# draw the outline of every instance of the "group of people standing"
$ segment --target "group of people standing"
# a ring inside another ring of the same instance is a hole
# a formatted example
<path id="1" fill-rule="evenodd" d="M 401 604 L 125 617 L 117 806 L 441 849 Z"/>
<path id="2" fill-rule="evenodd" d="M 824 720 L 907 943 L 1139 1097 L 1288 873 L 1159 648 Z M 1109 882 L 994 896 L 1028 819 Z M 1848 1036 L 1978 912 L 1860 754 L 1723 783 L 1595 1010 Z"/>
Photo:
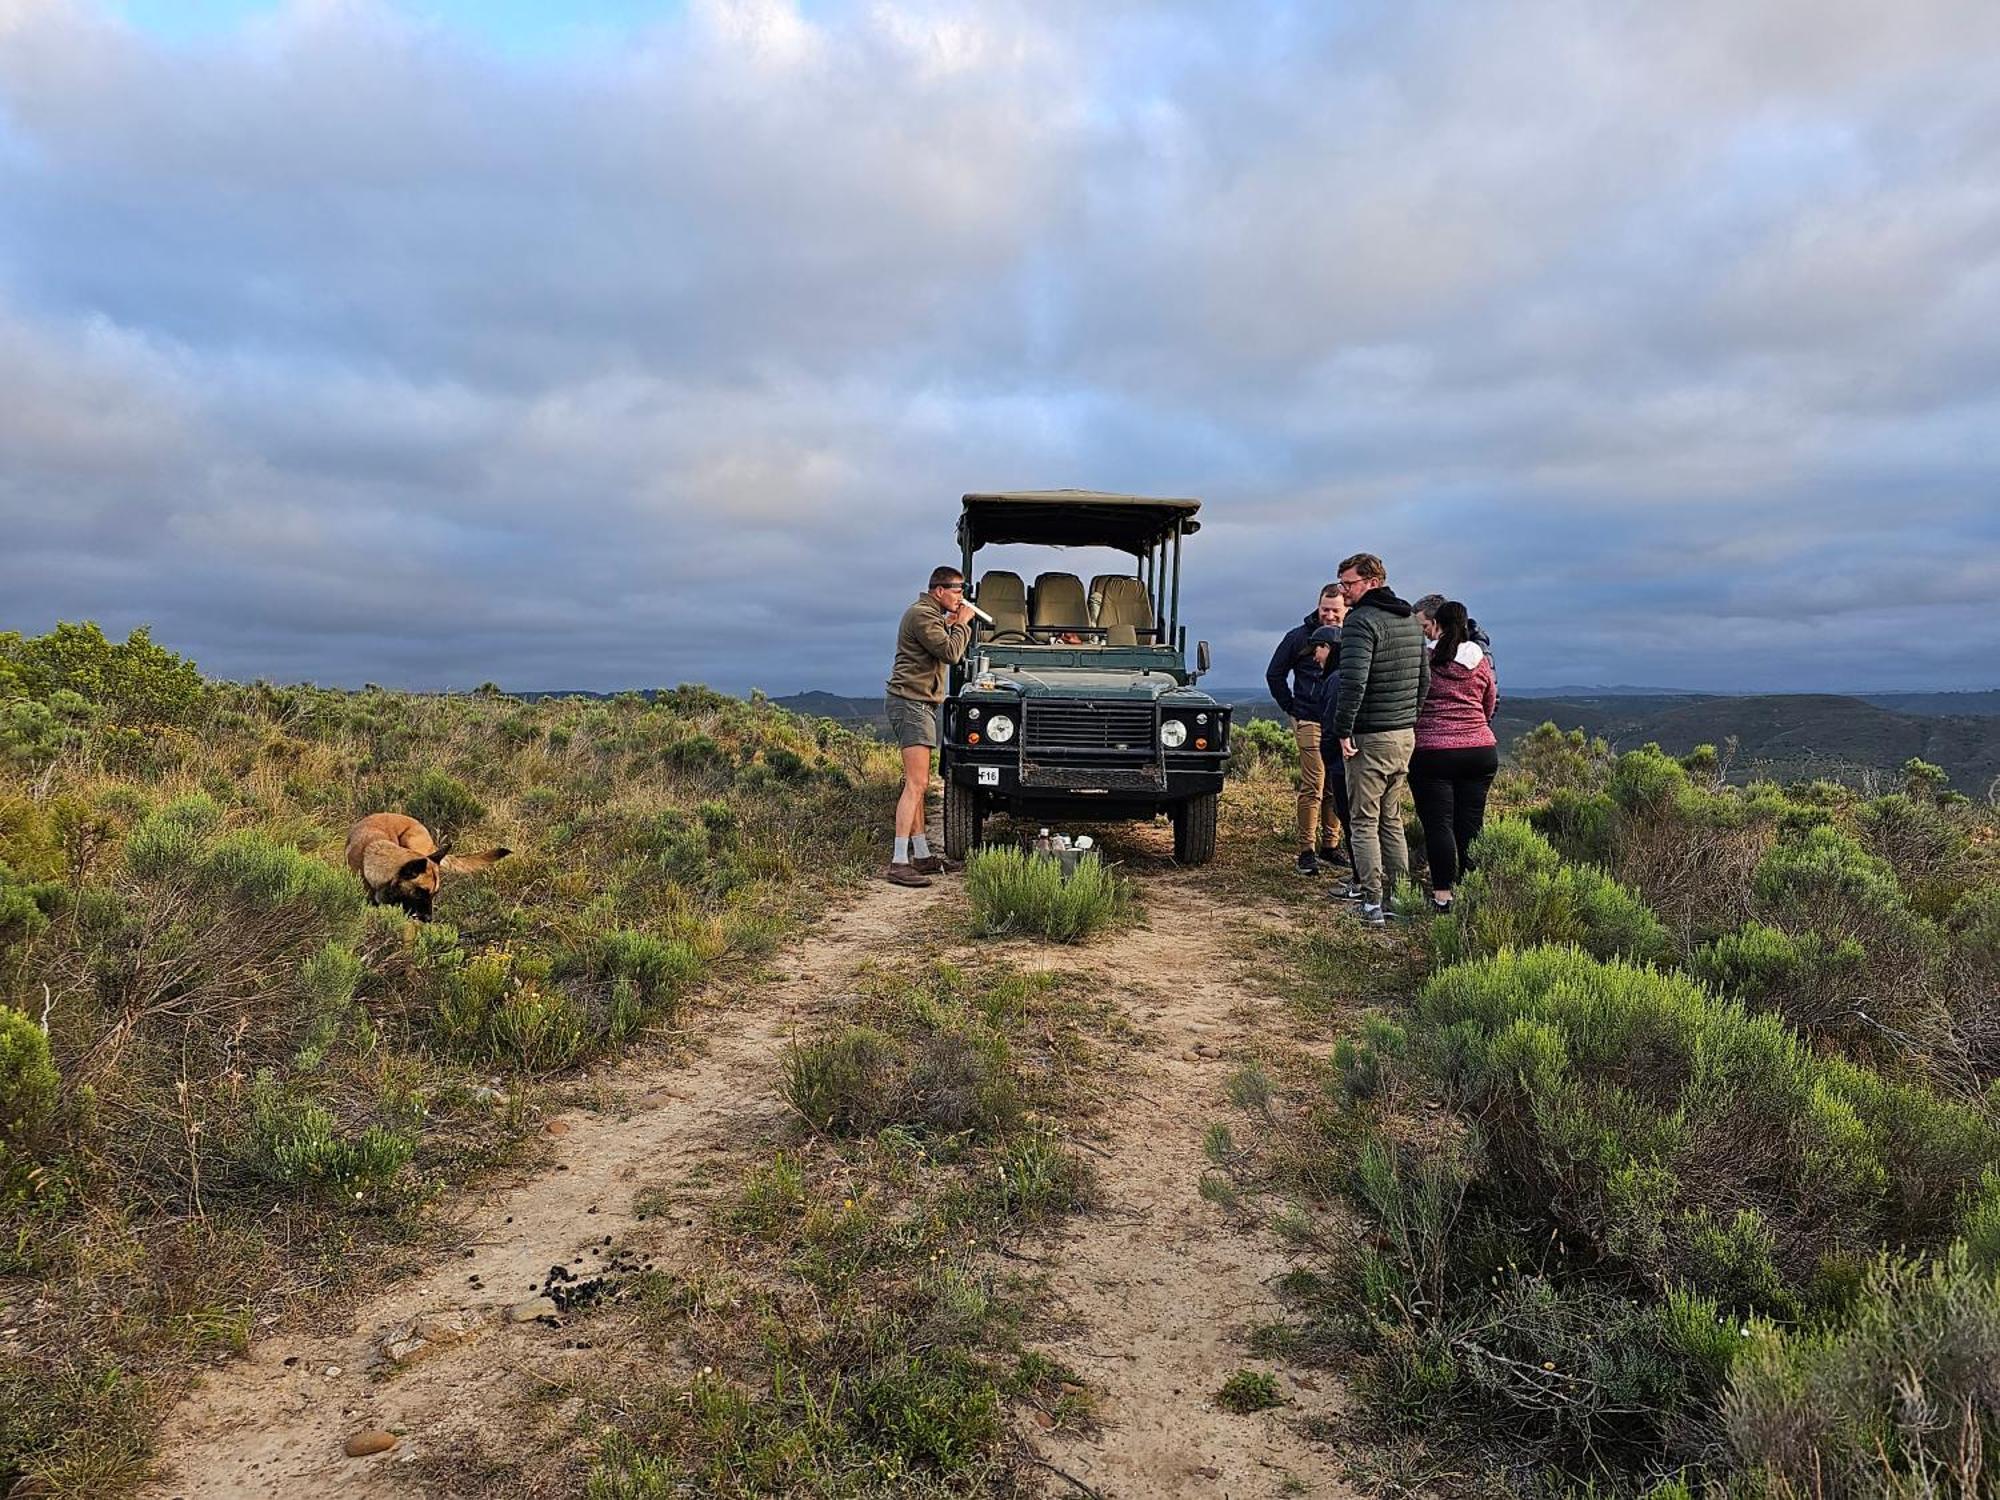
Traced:
<path id="1" fill-rule="evenodd" d="M 1293 722 L 1300 755 L 1297 870 L 1304 876 L 1346 863 L 1352 873 L 1335 894 L 1359 902 L 1363 921 L 1384 924 L 1388 899 L 1410 871 L 1400 799 L 1407 781 L 1423 825 L 1434 910 L 1449 911 L 1469 846 L 1482 827 L 1488 791 L 1498 768 L 1497 741 L 1491 726 L 1498 696 L 1488 640 L 1462 604 L 1432 593 L 1410 604 L 1390 589 L 1381 558 L 1362 552 L 1346 559 L 1310 614 L 1282 638 L 1265 674 L 1276 703 Z M 904 775 L 886 878 L 899 885 L 922 886 L 960 864 L 930 847 L 925 832 L 926 794 L 949 668 L 965 656 L 976 612 L 966 601 L 962 572 L 942 565 L 900 619 L 894 664 L 886 689 L 885 712 L 899 747 Z"/>
<path id="2" fill-rule="evenodd" d="M 1334 894 L 1359 903 L 1363 922 L 1379 926 L 1387 921 L 1387 899 L 1410 873 L 1400 796 L 1407 782 L 1423 827 L 1434 911 L 1449 912 L 1469 845 L 1481 830 L 1488 792 L 1498 768 L 1497 739 L 1491 726 L 1498 695 L 1488 640 L 1462 604 L 1434 593 L 1408 603 L 1390 588 L 1381 558 L 1360 552 L 1346 559 L 1321 593 L 1316 609 L 1282 638 L 1267 667 L 1266 682 L 1279 708 L 1292 720 L 1300 755 L 1297 871 L 1307 877 L 1346 863 L 1352 874 Z"/>

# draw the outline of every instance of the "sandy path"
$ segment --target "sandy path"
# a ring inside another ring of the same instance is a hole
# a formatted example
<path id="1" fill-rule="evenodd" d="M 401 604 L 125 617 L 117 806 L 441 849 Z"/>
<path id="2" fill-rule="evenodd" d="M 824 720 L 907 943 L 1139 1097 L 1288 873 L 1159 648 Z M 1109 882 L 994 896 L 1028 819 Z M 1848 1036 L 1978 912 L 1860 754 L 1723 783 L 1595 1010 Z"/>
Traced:
<path id="1" fill-rule="evenodd" d="M 657 1059 L 634 1058 L 600 1077 L 614 1102 L 606 1110 L 564 1112 L 565 1133 L 547 1138 L 545 1160 L 459 1204 L 466 1230 L 463 1249 L 357 1307 L 350 1325 L 325 1334 L 264 1336 L 243 1358 L 214 1373 L 177 1409 L 161 1439 L 167 1481 L 144 1492 L 150 1499 L 229 1500 L 233 1497 L 418 1496 L 425 1490 L 405 1467 L 473 1425 L 506 1422 L 519 1372 L 550 1366 L 571 1334 L 534 1322 L 510 1322 L 509 1309 L 531 1298 L 557 1262 L 584 1273 L 632 1239 L 670 1255 L 673 1237 L 699 1231 L 699 1211 L 641 1222 L 632 1211 L 635 1185 L 678 1179 L 708 1158 L 737 1151 L 746 1138 L 761 1137 L 783 1107 L 772 1091 L 782 1043 L 843 991 L 855 968 L 903 941 L 912 912 L 955 895 L 957 881 L 911 892 L 876 881 L 773 962 L 778 978 L 755 989 L 754 1000 L 696 1016 L 707 1052 L 683 1070 L 663 1071 Z M 372 1458 L 347 1459 L 342 1446 L 351 1434 L 371 1427 L 403 1434 L 394 1450 Z M 436 1335 L 407 1365 L 394 1366 L 382 1356 L 383 1344 L 411 1330 Z"/>
<path id="2" fill-rule="evenodd" d="M 583 1273 L 630 1245 L 669 1262 L 702 1233 L 701 1193 L 643 1222 L 632 1210 L 635 1188 L 667 1182 L 736 1181 L 743 1151 L 779 1127 L 776 1055 L 786 1039 L 821 1016 L 863 964 L 911 946 L 912 917 L 962 899 L 956 880 L 920 893 L 873 883 L 811 930 L 748 1000 L 696 1016 L 706 1053 L 680 1069 L 637 1057 L 602 1076 L 606 1107 L 564 1112 L 565 1133 L 545 1139 L 545 1159 L 463 1200 L 464 1247 L 359 1306 L 348 1325 L 322 1335 L 271 1335 L 212 1376 L 175 1412 L 161 1444 L 170 1480 L 147 1491 L 148 1500 L 286 1496 L 418 1497 L 428 1488 L 407 1465 L 474 1446 L 504 1451 L 524 1382 L 561 1364 L 572 1333 L 508 1317 L 560 1262 Z M 1199 1195 L 1203 1133 L 1213 1121 L 1237 1121 L 1225 1090 L 1241 1056 L 1295 1044 L 1283 1004 L 1239 983 L 1243 934 L 1260 924 L 1289 926 L 1291 913 L 1222 898 L 1210 880 L 1140 859 L 1148 924 L 1074 950 L 1019 940 L 979 946 L 985 957 L 1094 975 L 1138 1032 L 1093 1123 L 1104 1206 L 1023 1247 L 1047 1265 L 1052 1321 L 1040 1342 L 1102 1392 L 1101 1431 L 1089 1437 L 1027 1429 L 1052 1495 L 1078 1492 L 1066 1475 L 1110 1500 L 1342 1495 L 1328 1449 L 1299 1435 L 1300 1417 L 1338 1413 L 1338 1383 L 1278 1372 L 1286 1407 L 1243 1417 L 1222 1411 L 1213 1396 L 1233 1370 L 1279 1368 L 1246 1354 L 1246 1330 L 1282 1315 L 1272 1285 L 1292 1263 L 1272 1238 L 1243 1230 Z M 392 1452 L 355 1460 L 342 1455 L 347 1436 L 368 1427 L 402 1434 Z M 414 1360 L 393 1365 L 382 1348 L 413 1328 L 435 1334 Z M 931 921 L 936 956 L 971 953 Z"/>
<path id="3" fill-rule="evenodd" d="M 1272 1237 L 1242 1230 L 1200 1195 L 1203 1132 L 1215 1121 L 1241 1123 L 1225 1092 L 1241 1054 L 1282 1044 L 1293 1028 L 1280 1000 L 1259 996 L 1237 983 L 1239 939 L 1254 924 L 1290 925 L 1290 914 L 1221 902 L 1199 873 L 1176 873 L 1145 879 L 1148 926 L 1084 950 L 1064 967 L 1093 972 L 1118 991 L 1143 1039 L 1100 1117 L 1104 1208 L 1063 1225 L 1050 1242 L 1028 1247 L 1048 1262 L 1060 1330 L 1040 1342 L 1103 1393 L 1099 1434 L 1031 1433 L 1042 1459 L 1111 1500 L 1193 1497 L 1232 1500 L 1288 1494 L 1330 1496 L 1356 1493 L 1334 1478 L 1331 1449 L 1299 1435 L 1300 1417 L 1336 1415 L 1343 1400 L 1335 1382 L 1287 1375 L 1274 1362 L 1247 1355 L 1246 1330 L 1283 1316 L 1272 1285 L 1293 1264 Z M 1239 1367 L 1276 1372 L 1287 1406 L 1247 1416 L 1225 1412 L 1213 1399 L 1222 1382 Z M 1050 1474 L 1049 1494 L 1076 1494 L 1076 1485 Z"/>

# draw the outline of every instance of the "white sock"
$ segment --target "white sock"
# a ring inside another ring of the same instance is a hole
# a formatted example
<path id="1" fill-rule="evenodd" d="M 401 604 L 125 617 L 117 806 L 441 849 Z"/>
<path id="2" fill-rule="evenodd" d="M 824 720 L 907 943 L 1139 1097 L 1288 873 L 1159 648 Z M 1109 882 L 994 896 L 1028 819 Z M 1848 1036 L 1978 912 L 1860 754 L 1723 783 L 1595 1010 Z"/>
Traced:
<path id="1" fill-rule="evenodd" d="M 913 856 L 918 859 L 929 858 L 931 854 L 926 835 L 920 833 L 911 837 L 911 848 Z"/>
<path id="2" fill-rule="evenodd" d="M 910 849 L 911 841 L 908 837 L 896 837 L 894 841 L 894 852 L 892 858 L 892 863 L 905 864 L 909 862 L 911 857 Z"/>

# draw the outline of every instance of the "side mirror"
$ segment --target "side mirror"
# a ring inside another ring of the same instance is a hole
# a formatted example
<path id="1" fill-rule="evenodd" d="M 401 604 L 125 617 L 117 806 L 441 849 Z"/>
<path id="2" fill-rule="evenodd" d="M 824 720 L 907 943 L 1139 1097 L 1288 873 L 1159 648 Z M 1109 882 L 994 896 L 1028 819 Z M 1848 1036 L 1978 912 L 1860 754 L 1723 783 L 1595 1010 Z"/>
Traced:
<path id="1" fill-rule="evenodd" d="M 1202 673 L 1208 672 L 1211 667 L 1211 658 L 1210 645 L 1205 639 L 1197 642 L 1196 656 L 1197 670 Z"/>

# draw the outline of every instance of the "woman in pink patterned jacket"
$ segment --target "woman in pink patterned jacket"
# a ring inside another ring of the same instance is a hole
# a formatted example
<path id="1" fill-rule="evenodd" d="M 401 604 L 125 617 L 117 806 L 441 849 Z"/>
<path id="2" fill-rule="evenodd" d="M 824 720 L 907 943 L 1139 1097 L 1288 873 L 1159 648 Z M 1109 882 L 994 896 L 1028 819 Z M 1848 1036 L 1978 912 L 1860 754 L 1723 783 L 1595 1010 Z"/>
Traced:
<path id="1" fill-rule="evenodd" d="M 1497 739 L 1490 725 L 1497 703 L 1497 687 L 1490 658 L 1472 637 L 1465 605 L 1447 600 L 1426 623 L 1432 642 L 1430 684 L 1415 726 L 1415 749 L 1410 763 L 1409 782 L 1423 828 L 1429 860 L 1433 911 L 1449 912 L 1459 872 L 1466 867 L 1466 850 L 1482 829 L 1487 795 L 1498 768 Z"/>

